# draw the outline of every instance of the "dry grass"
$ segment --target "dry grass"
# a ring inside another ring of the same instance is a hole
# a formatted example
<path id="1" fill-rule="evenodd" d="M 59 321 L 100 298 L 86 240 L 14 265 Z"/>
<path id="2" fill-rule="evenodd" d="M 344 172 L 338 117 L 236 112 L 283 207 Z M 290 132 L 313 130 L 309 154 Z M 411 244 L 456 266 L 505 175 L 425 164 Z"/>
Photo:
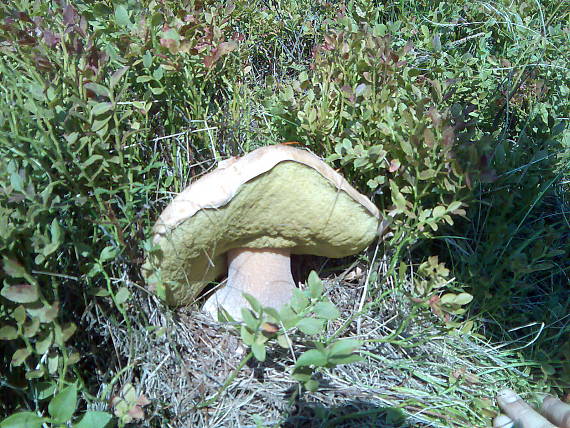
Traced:
<path id="1" fill-rule="evenodd" d="M 114 355 L 108 355 L 109 346 L 100 346 L 101 354 L 94 353 L 93 360 L 109 370 L 99 372 L 101 384 L 111 383 L 114 395 L 127 383 L 132 383 L 139 393 L 150 399 L 144 419 L 137 421 L 137 426 L 210 427 L 282 426 L 287 427 L 372 426 L 425 426 L 446 427 L 487 426 L 495 407 L 493 400 L 496 391 L 507 382 L 524 392 L 532 381 L 524 371 L 524 363 L 474 334 L 461 334 L 456 330 L 446 331 L 432 313 L 411 311 L 411 303 L 405 294 L 405 287 L 382 278 L 374 287 L 382 285 L 389 292 L 385 299 L 360 317 L 356 316 L 368 271 L 364 265 L 353 266 L 351 270 L 325 279 L 329 296 L 341 311 L 341 318 L 329 324 L 326 335 L 335 335 L 344 324 L 343 337 L 359 338 L 365 342 L 362 353 L 366 361 L 320 372 L 322 387 L 315 393 L 303 393 L 289 374 L 295 361 L 290 351 L 275 347 L 270 349 L 265 364 L 252 359 L 243 365 L 247 353 L 235 328 L 215 322 L 194 308 L 168 309 L 155 297 L 130 284 L 134 294 L 128 313 L 131 327 L 116 325 L 99 304 L 92 305 L 84 320 L 91 322 L 89 331 L 98 331 L 102 341 L 112 345 Z M 300 354 L 305 348 L 299 337 L 294 354 Z M 374 268 L 386 273 L 386 258 Z M 119 373 L 110 381 L 110 372 Z"/>

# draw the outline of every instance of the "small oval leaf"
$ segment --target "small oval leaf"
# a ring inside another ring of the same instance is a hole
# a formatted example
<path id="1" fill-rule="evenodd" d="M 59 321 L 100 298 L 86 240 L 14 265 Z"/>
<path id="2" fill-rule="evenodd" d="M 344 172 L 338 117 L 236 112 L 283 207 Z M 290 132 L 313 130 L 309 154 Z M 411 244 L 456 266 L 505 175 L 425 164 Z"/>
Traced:
<path id="1" fill-rule="evenodd" d="M 311 298 L 315 299 L 321 296 L 324 288 L 321 280 L 318 275 L 315 271 L 311 271 L 308 278 L 308 282 L 309 290 Z"/>
<path id="2" fill-rule="evenodd" d="M 22 265 L 17 261 L 8 257 L 4 256 L 3 259 L 4 259 L 3 264 L 4 272 L 9 276 L 15 278 L 22 278 L 27 275 L 26 271 Z"/>
<path id="3" fill-rule="evenodd" d="M 334 304 L 330 302 L 318 302 L 315 306 L 314 311 L 318 317 L 329 320 L 333 320 L 340 317 L 340 312 Z"/>
<path id="4" fill-rule="evenodd" d="M 113 73 L 110 78 L 110 87 L 113 88 L 119 81 L 129 68 L 128 66 L 125 66 L 118 69 L 114 72 Z"/>
<path id="5" fill-rule="evenodd" d="M 89 90 L 96 94 L 96 95 L 108 98 L 110 98 L 111 93 L 108 88 L 100 84 L 92 82 L 89 82 L 84 84 L 85 89 Z"/>
<path id="6" fill-rule="evenodd" d="M 71 385 L 60 392 L 53 397 L 48 406 L 48 410 L 51 416 L 58 422 L 62 423 L 71 419 L 75 411 L 77 403 L 77 389 L 75 385 Z"/>
<path id="7" fill-rule="evenodd" d="M 109 102 L 103 102 L 95 104 L 92 108 L 91 111 L 92 116 L 99 116 L 104 114 L 108 112 L 113 109 L 113 103 Z"/>
<path id="8" fill-rule="evenodd" d="M 17 338 L 18 336 L 18 332 L 16 328 L 12 326 L 2 326 L 0 329 L 0 340 L 12 340 Z"/>
<path id="9" fill-rule="evenodd" d="M 262 307 L 258 300 L 252 295 L 247 293 L 243 293 L 243 296 L 247 301 L 253 310 L 256 314 L 260 314 L 262 311 Z"/>
<path id="10" fill-rule="evenodd" d="M 256 359 L 261 362 L 265 361 L 266 355 L 266 350 L 264 344 L 258 343 L 253 343 L 251 346 L 252 351 Z"/>
<path id="11" fill-rule="evenodd" d="M 322 319 L 308 318 L 302 318 L 297 324 L 297 328 L 304 333 L 308 335 L 315 335 L 319 333 L 323 330 L 324 322 Z"/>
<path id="12" fill-rule="evenodd" d="M 241 311 L 242 319 L 250 330 L 255 331 L 258 329 L 260 322 L 253 314 L 251 310 L 245 308 L 241 308 Z"/>
<path id="13" fill-rule="evenodd" d="M 12 415 L 0 422 L 0 428 L 40 428 L 46 419 L 38 416 L 32 412 L 20 412 Z"/>
<path id="14" fill-rule="evenodd" d="M 351 354 L 361 346 L 362 342 L 354 339 L 343 339 L 345 340 L 340 340 L 328 346 L 328 351 L 329 355 L 333 356 L 338 355 L 344 355 Z"/>
<path id="15" fill-rule="evenodd" d="M 30 349 L 25 348 L 21 348 L 14 352 L 13 357 L 12 355 L 11 365 L 16 367 L 22 365 L 27 358 L 31 353 Z"/>
<path id="16" fill-rule="evenodd" d="M 98 411 L 87 411 L 83 417 L 78 423 L 73 426 L 73 428 L 102 428 L 107 426 L 112 419 L 112 415 L 106 412 Z"/>
<path id="17" fill-rule="evenodd" d="M 17 303 L 31 303 L 37 301 L 39 298 L 39 291 L 37 285 L 27 284 L 17 284 L 15 285 L 5 285 L 2 289 L 0 293 L 2 296 L 11 301 Z"/>
<path id="18" fill-rule="evenodd" d="M 315 349 L 312 349 L 307 351 L 300 355 L 295 364 L 296 367 L 313 366 L 317 367 L 321 367 L 325 366 L 327 362 L 327 358 L 326 354 L 319 350 Z"/>
<path id="19" fill-rule="evenodd" d="M 119 305 L 124 303 L 129 299 L 131 294 L 127 288 L 125 287 L 121 287 L 117 292 L 115 295 L 115 303 Z"/>

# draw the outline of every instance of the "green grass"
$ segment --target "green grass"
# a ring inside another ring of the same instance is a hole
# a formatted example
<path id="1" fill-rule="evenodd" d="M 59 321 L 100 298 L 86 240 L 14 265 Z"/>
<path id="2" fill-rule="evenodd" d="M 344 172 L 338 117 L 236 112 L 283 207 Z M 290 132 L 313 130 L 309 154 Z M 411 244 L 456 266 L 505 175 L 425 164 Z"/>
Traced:
<path id="1" fill-rule="evenodd" d="M 3 262 L 0 308 L 0 396 L 0 419 L 24 410 L 51 419 L 51 425 L 80 420 L 87 411 L 108 412 L 121 427 L 135 418 L 136 425 L 165 426 L 256 424 L 326 426 L 375 425 L 487 426 L 496 409 L 492 394 L 505 385 L 513 387 L 532 401 L 541 392 L 570 393 L 570 280 L 570 206 L 568 202 L 570 172 L 570 10 L 564 1 L 435 2 L 309 1 L 164 2 L 146 1 L 74 2 L 63 11 L 57 2 L 14 1 L 0 5 L 0 248 Z M 313 345 L 302 333 L 293 331 L 295 348 L 286 352 L 269 343 L 266 362 L 239 363 L 246 356 L 227 358 L 227 349 L 239 350 L 240 339 L 228 329 L 184 310 L 170 310 L 147 292 L 139 268 L 149 250 L 151 225 L 172 197 L 219 160 L 283 141 L 295 141 L 321 155 L 394 219 L 391 236 L 356 259 L 316 264 L 329 296 L 342 312 L 337 322 L 329 322 L 319 338 L 324 344 L 345 336 L 360 339 L 363 362 L 315 370 L 322 387 L 314 393 L 302 392 L 292 374 L 295 358 Z M 74 387 L 78 393 L 74 415 L 58 414 L 58 402 L 70 399 Z M 191 336 L 206 331 L 204 341 Z"/>

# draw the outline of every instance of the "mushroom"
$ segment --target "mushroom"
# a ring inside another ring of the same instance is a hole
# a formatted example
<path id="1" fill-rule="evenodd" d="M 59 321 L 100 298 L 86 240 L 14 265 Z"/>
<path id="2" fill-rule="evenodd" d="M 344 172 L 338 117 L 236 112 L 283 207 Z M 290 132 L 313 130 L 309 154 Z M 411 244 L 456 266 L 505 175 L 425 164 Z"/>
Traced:
<path id="1" fill-rule="evenodd" d="M 253 295 L 262 305 L 279 309 L 291 299 L 295 285 L 291 273 L 290 254 L 309 254 L 337 258 L 349 256 L 360 252 L 385 230 L 386 224 L 380 221 L 379 211 L 372 202 L 349 185 L 345 179 L 312 153 L 285 145 L 274 145 L 257 149 L 240 158 L 232 158 L 220 163 L 217 169 L 203 176 L 175 197 L 162 213 L 153 228 L 153 243 L 159 247 L 159 252 L 151 252 L 143 266 L 143 273 L 150 288 L 162 294 L 168 304 L 177 306 L 192 303 L 207 284 L 220 278 L 227 272 L 227 282 L 207 299 L 203 308 L 215 318 L 220 305 L 235 319 L 241 319 L 241 308 L 249 306 L 242 293 Z"/>

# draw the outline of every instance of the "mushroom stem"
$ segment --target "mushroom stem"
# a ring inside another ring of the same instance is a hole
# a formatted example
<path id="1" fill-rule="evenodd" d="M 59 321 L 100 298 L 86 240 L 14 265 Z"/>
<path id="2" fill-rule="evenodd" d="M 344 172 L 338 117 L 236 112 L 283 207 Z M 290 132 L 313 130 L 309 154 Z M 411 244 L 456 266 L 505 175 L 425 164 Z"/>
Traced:
<path id="1" fill-rule="evenodd" d="M 243 297 L 243 293 L 248 293 L 257 299 L 263 307 L 269 306 L 279 310 L 282 306 L 290 301 L 295 285 L 291 272 L 290 257 L 290 249 L 261 249 L 239 248 L 228 251 L 228 275 L 227 284 L 207 299 L 203 309 L 217 319 L 218 306 L 222 306 L 235 320 L 242 320 L 240 307 L 249 308 L 249 303 Z"/>

